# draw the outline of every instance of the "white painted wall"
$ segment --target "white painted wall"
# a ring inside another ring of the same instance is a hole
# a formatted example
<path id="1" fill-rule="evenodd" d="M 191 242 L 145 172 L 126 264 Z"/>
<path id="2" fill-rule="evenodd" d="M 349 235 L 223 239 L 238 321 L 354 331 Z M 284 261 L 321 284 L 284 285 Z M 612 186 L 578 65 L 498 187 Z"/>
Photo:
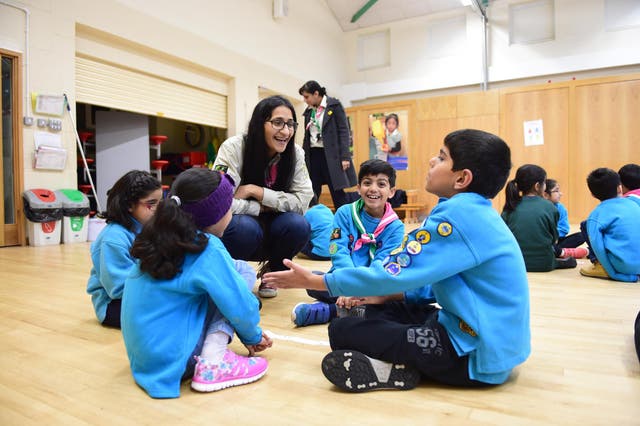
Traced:
<path id="1" fill-rule="evenodd" d="M 441 21 L 459 16 L 460 12 L 424 17 L 356 31 L 345 34 L 346 44 L 347 77 L 342 91 L 344 99 L 356 103 L 379 102 L 405 95 L 412 97 L 427 96 L 427 92 L 456 87 L 472 86 L 474 90 L 479 90 L 482 79 L 482 64 L 481 47 L 482 27 L 480 17 L 469 8 L 466 13 L 466 45 L 449 50 L 449 55 L 433 58 L 428 43 L 429 28 Z M 555 40 L 535 44 L 509 45 L 509 4 L 523 3 L 519 0 L 499 0 L 491 3 L 488 9 L 489 35 L 489 86 L 515 80 L 542 78 L 543 82 L 547 76 L 563 75 L 563 79 L 585 72 L 610 69 L 617 67 L 637 72 L 640 61 L 640 50 L 637 45 L 640 38 L 640 27 L 605 32 L 604 17 L 604 0 L 555 0 Z M 357 36 L 389 28 L 391 48 L 391 66 L 373 70 L 357 71 Z M 631 2 L 636 16 L 640 7 L 640 2 Z M 457 40 L 465 38 L 454 35 Z"/>

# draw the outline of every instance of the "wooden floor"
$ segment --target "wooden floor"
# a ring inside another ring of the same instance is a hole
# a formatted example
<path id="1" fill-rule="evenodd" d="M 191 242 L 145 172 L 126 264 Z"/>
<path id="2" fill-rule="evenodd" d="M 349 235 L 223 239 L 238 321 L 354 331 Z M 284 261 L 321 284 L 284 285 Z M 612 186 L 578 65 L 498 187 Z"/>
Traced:
<path id="1" fill-rule="evenodd" d="M 413 391 L 348 394 L 338 391 L 322 375 L 319 362 L 328 350 L 326 325 L 295 329 L 290 322 L 290 310 L 298 301 L 309 300 L 301 290 L 280 291 L 278 298 L 264 301 L 262 326 L 276 335 L 273 348 L 263 353 L 270 361 L 268 374 L 256 383 L 209 394 L 195 393 L 184 383 L 179 400 L 152 400 L 133 382 L 120 332 L 97 324 L 85 286 L 90 267 L 89 242 L 57 246 L 0 248 L 0 425 L 140 425 L 228 425 L 244 424 L 263 425 L 413 425 L 417 424 L 588 425 L 640 425 L 640 366 L 633 347 L 632 325 L 640 306 L 640 286 L 580 277 L 577 269 L 530 274 L 532 341 L 532 354 L 528 361 L 516 369 L 506 385 L 484 390 L 457 389 L 426 382 Z M 301 261 L 315 269 L 326 270 L 328 262 Z M 239 351 L 243 349 L 237 342 L 233 346 Z"/>

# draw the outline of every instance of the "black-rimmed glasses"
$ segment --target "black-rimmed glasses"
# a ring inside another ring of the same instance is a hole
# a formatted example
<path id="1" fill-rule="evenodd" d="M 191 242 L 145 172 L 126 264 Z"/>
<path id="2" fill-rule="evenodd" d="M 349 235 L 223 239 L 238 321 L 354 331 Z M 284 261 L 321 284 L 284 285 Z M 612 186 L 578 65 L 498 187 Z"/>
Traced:
<path id="1" fill-rule="evenodd" d="M 285 126 L 286 125 L 287 126 L 289 130 L 295 131 L 297 129 L 298 123 L 292 120 L 286 121 L 284 119 L 280 118 L 273 118 L 275 119 L 267 120 L 275 130 L 282 130 Z"/>

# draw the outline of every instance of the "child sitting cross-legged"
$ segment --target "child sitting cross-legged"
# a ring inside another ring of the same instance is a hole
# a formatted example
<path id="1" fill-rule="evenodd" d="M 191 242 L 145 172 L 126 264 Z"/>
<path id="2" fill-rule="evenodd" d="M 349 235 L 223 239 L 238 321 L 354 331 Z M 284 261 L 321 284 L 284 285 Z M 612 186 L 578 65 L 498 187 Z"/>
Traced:
<path id="1" fill-rule="evenodd" d="M 640 217 L 640 206 L 628 197 L 622 197 L 622 188 L 619 174 L 610 168 L 597 168 L 587 176 L 587 184 L 592 195 L 602 202 L 589 214 L 587 220 L 580 225 L 590 248 L 589 258 L 592 264 L 579 270 L 583 276 L 602 278 L 610 278 L 614 280 L 628 282 L 636 282 L 640 273 L 640 227 L 637 222 Z"/>
<path id="2" fill-rule="evenodd" d="M 267 369 L 267 360 L 252 355 L 271 346 L 272 342 L 260 328 L 259 302 L 251 291 L 255 281 L 255 273 L 250 280 L 243 279 L 243 272 L 229 255 L 220 238 L 231 220 L 234 185 L 229 175 L 203 168 L 191 168 L 178 175 L 172 186 L 169 198 L 160 202 L 155 215 L 144 227 L 136 239 L 131 250 L 132 255 L 139 260 L 126 281 L 122 306 L 122 331 L 131 370 L 136 383 L 153 398 L 175 398 L 179 396 L 181 381 L 192 378 L 191 387 L 196 391 L 209 392 L 252 382 L 262 377 Z M 249 351 L 249 357 L 238 355 L 227 347 L 235 332 Z"/>
<path id="3" fill-rule="evenodd" d="M 358 177 L 358 192 L 361 198 L 350 204 L 341 206 L 336 212 L 330 237 L 329 252 L 333 263 L 330 272 L 337 269 L 358 266 L 369 266 L 373 261 L 385 259 L 391 251 L 401 244 L 404 233 L 404 225 L 393 210 L 388 201 L 395 193 L 396 170 L 384 160 L 370 159 L 361 164 Z M 355 307 L 359 304 L 359 298 L 335 297 L 324 291 L 316 291 L 308 290 L 308 294 L 320 301 L 315 303 L 300 303 L 294 307 L 291 317 L 296 326 L 327 323 L 338 315 L 338 311 L 345 314 L 356 314 L 361 311 Z"/>
<path id="4" fill-rule="evenodd" d="M 334 319 L 328 327 L 331 351 L 322 361 L 322 370 L 326 378 L 340 388 L 349 392 L 363 392 L 379 389 L 412 389 L 423 378 L 448 385 L 474 387 L 505 383 L 513 368 L 525 361 L 530 353 L 529 290 L 524 262 L 515 238 L 490 202 L 505 184 L 511 167 L 510 149 L 502 139 L 484 131 L 467 129 L 453 132 L 446 136 L 439 153 L 429 161 L 426 189 L 441 199 L 420 227 L 407 235 L 400 247 L 392 251 L 387 259 L 373 261 L 371 265 L 336 269 L 322 276 L 316 275 L 289 260 L 284 260 L 289 270 L 266 274 L 263 279 L 279 288 L 327 289 L 332 296 L 343 295 L 361 297 L 372 296 L 367 301 L 384 304 L 365 304 L 364 318 L 348 317 Z"/>

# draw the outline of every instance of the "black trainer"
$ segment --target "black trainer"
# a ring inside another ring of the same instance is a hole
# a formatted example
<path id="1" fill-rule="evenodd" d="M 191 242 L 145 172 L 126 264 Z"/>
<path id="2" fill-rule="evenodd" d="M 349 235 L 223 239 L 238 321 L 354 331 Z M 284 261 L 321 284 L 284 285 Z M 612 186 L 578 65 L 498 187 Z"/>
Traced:
<path id="1" fill-rule="evenodd" d="M 335 350 L 325 356 L 322 362 L 322 372 L 328 380 L 339 388 L 349 392 L 365 392 L 373 390 L 393 389 L 400 390 L 407 390 L 415 388 L 421 379 L 418 369 L 404 364 L 394 364 L 370 358 L 360 352 L 351 350 Z"/>

